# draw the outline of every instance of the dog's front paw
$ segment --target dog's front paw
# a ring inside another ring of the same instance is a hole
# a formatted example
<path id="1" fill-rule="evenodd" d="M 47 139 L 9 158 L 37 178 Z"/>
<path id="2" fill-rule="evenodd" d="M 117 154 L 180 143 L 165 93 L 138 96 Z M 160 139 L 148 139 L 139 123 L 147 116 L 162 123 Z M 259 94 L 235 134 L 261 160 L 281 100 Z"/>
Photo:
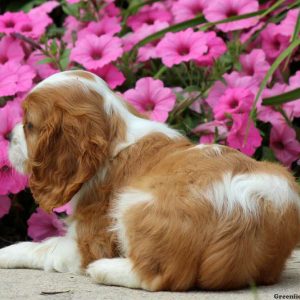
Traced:
<path id="1" fill-rule="evenodd" d="M 129 259 L 123 258 L 114 258 L 110 259 L 101 259 L 90 264 L 87 269 L 86 272 L 92 279 L 98 283 L 106 285 L 112 285 L 128 287 L 133 288 L 141 288 L 141 282 L 139 278 L 132 269 L 132 264 Z"/>
<path id="2" fill-rule="evenodd" d="M 109 264 L 110 259 L 102 259 L 94 262 L 89 265 L 86 271 L 87 275 L 88 275 L 94 280 L 99 283 L 104 284 L 106 284 L 108 276 L 110 272 L 110 262 Z"/>
<path id="3" fill-rule="evenodd" d="M 10 246 L 0 249 L 0 267 L 1 269 L 14 268 L 15 262 L 14 264 L 15 259 L 14 250 L 13 252 L 12 246 Z"/>

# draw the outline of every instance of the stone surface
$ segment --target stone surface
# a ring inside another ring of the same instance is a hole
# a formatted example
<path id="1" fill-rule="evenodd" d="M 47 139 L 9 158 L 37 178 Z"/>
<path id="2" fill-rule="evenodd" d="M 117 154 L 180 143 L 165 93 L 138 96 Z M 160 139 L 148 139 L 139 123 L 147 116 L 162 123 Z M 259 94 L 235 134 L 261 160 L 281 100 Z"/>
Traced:
<path id="1" fill-rule="evenodd" d="M 277 285 L 259 287 L 256 289 L 248 289 L 230 292 L 215 292 L 195 291 L 184 293 L 174 293 L 166 292 L 152 293 L 143 291 L 117 287 L 102 286 L 94 283 L 87 277 L 70 274 L 52 273 L 36 270 L 10 270 L 0 269 L 0 300 L 13 299 L 53 299 L 57 300 L 74 299 L 83 300 L 87 299 L 120 300 L 150 299 L 161 300 L 171 300 L 214 299 L 226 299 L 230 300 L 241 299 L 276 299 L 275 294 L 282 295 L 292 295 L 297 294 L 298 298 L 289 298 L 292 299 L 300 299 L 300 248 L 293 253 L 293 254 L 287 265 L 281 281 Z"/>

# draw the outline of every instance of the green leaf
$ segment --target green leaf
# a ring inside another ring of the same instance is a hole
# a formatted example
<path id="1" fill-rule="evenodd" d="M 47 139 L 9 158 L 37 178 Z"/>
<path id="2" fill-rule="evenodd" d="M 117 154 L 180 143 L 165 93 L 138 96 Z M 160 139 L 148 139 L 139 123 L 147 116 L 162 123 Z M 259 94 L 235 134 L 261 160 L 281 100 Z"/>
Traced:
<path id="1" fill-rule="evenodd" d="M 49 57 L 45 58 L 37 62 L 37 64 L 40 64 L 53 63 L 53 59 Z"/>
<path id="2" fill-rule="evenodd" d="M 132 51 L 135 50 L 140 47 L 145 45 L 150 42 L 154 41 L 164 36 L 166 33 L 171 32 L 175 32 L 179 31 L 205 23 L 206 24 L 200 29 L 204 31 L 206 30 L 210 27 L 216 25 L 244 19 L 251 18 L 257 16 L 263 15 L 266 11 L 264 8 L 264 10 L 260 10 L 256 12 L 246 14 L 232 17 L 221 20 L 216 22 L 212 22 L 206 23 L 206 19 L 202 16 L 199 16 L 195 18 L 173 25 L 155 33 L 145 38 L 135 45 L 135 46 Z"/>
<path id="3" fill-rule="evenodd" d="M 272 97 L 264 98 L 262 102 L 263 105 L 278 105 L 289 102 L 294 101 L 300 99 L 300 88 L 298 88 L 291 91 L 277 95 Z"/>
<path id="4" fill-rule="evenodd" d="M 193 19 L 173 25 L 155 33 L 145 38 L 135 45 L 135 46 L 132 51 L 135 50 L 140 47 L 145 45 L 150 42 L 154 41 L 160 38 L 169 32 L 175 32 L 183 30 L 188 28 L 193 27 L 205 22 L 205 18 L 202 16 L 200 16 Z"/>
<path id="5" fill-rule="evenodd" d="M 60 59 L 60 65 L 62 69 L 62 70 L 66 70 L 69 64 L 69 61 L 70 49 L 65 49 L 65 50 L 61 56 Z"/>
<path id="6" fill-rule="evenodd" d="M 268 147 L 263 146 L 262 153 L 262 160 L 264 160 L 272 162 L 278 161 L 277 160 L 272 150 Z"/>
<path id="7" fill-rule="evenodd" d="M 50 45 L 50 49 L 51 53 L 55 56 L 57 53 L 58 46 L 57 45 L 56 39 L 53 39 Z"/>

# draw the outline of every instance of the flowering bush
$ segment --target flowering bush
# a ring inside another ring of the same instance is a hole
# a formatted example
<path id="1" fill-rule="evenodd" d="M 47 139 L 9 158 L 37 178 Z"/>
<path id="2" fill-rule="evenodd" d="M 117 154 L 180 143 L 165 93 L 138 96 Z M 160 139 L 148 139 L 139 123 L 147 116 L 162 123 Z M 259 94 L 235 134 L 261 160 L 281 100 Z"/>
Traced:
<path id="1" fill-rule="evenodd" d="M 34 206 L 30 192 L 25 189 L 28 179 L 13 169 L 8 160 L 9 133 L 22 116 L 21 104 L 27 92 L 38 82 L 55 73 L 69 69 L 85 69 L 100 76 L 127 101 L 151 119 L 160 122 L 165 122 L 184 133 L 194 141 L 202 143 L 219 143 L 233 147 L 259 160 L 279 161 L 294 172 L 296 176 L 300 176 L 300 85 L 299 56 L 300 6 L 299 1 L 217 0 L 171 0 L 159 1 L 69 0 L 53 1 L 33 0 L 20 7 L 16 7 L 15 2 L 10 2 L 0 17 L 0 219 L 1 226 L 0 235 L 10 240 L 31 238 L 38 241 L 52 235 L 61 235 L 64 231 L 64 224 L 57 216 L 70 214 L 68 205 L 58 209 L 50 215 Z M 18 219 L 15 232 L 11 230 L 12 220 Z"/>

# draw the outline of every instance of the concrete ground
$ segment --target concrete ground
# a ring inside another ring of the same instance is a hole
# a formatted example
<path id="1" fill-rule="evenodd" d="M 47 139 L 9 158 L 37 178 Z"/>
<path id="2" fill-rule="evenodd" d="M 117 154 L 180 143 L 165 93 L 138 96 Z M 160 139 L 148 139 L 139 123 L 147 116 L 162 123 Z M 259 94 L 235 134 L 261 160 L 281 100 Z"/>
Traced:
<path id="1" fill-rule="evenodd" d="M 88 299 L 127 300 L 141 299 L 146 300 L 150 299 L 159 300 L 166 300 L 219 299 L 231 300 L 240 299 L 281 299 L 276 295 L 292 295 L 294 299 L 300 299 L 300 248 L 293 253 L 293 254 L 287 265 L 281 281 L 277 284 L 272 286 L 267 286 L 231 292 L 213 292 L 195 291 L 184 293 L 174 293 L 166 292 L 152 293 L 143 291 L 117 287 L 111 287 L 98 285 L 94 283 L 87 277 L 70 274 L 52 273 L 36 270 L 10 270 L 0 269 L 0 300 L 13 299 L 24 299 L 29 300 L 33 299 L 54 300 L 77 299 L 84 300 Z"/>

